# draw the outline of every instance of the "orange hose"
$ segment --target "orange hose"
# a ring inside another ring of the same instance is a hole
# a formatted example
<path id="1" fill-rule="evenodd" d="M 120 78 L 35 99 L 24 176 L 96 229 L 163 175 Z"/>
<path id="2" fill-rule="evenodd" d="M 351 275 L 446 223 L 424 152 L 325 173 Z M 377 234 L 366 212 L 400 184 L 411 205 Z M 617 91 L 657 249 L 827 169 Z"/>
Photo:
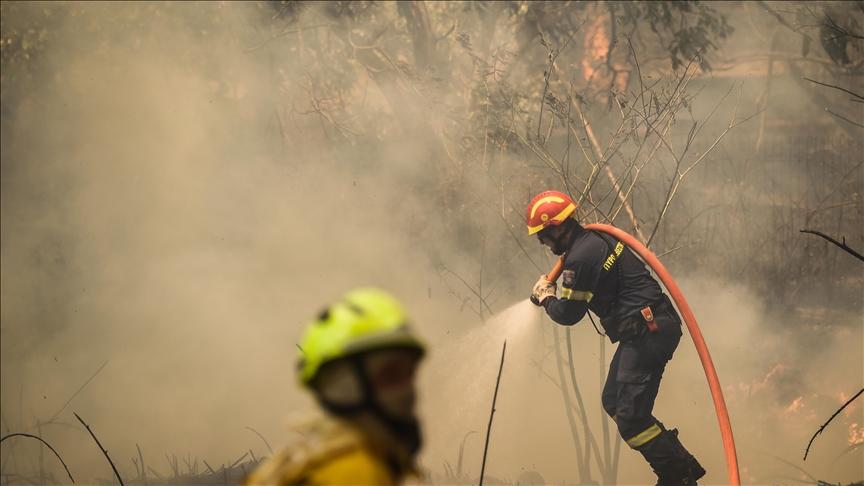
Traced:
<path id="1" fill-rule="evenodd" d="M 566 255 L 560 257 L 556 262 L 546 277 L 546 280 L 553 283 L 557 281 L 563 271 L 565 259 Z"/>
<path id="2" fill-rule="evenodd" d="M 735 486 L 740 486 L 740 478 L 736 451 L 732 429 L 721 386 L 712 360 L 706 344 L 692 310 L 672 277 L 656 256 L 646 247 L 631 235 L 611 225 L 599 224 L 586 225 L 585 230 L 592 230 L 606 233 L 625 243 L 639 255 L 655 272 L 672 297 L 686 324 L 697 351 L 707 379 L 719 423 L 726 459 L 729 484 Z M 561 257 L 547 276 L 547 280 L 553 282 L 557 280 L 563 268 L 564 257 Z"/>

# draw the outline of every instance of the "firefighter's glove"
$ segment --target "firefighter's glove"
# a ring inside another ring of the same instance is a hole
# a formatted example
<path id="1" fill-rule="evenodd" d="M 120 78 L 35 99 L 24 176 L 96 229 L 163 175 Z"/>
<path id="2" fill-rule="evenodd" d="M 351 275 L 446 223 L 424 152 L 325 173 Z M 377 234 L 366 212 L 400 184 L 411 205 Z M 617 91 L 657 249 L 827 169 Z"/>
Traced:
<path id="1" fill-rule="evenodd" d="M 531 302 L 538 306 L 542 306 L 544 301 L 548 298 L 556 296 L 556 284 L 547 280 L 545 275 L 541 275 L 539 279 L 532 289 L 531 297 L 530 298 Z"/>

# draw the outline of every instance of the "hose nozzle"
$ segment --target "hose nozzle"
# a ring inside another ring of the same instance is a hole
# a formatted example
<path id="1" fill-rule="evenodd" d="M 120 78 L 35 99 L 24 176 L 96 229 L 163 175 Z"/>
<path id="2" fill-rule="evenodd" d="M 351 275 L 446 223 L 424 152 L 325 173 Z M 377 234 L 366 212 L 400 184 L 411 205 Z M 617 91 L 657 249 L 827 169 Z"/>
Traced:
<path id="1" fill-rule="evenodd" d="M 561 256 L 556 262 L 550 271 L 544 278 L 550 283 L 555 283 L 558 279 L 563 271 L 565 256 Z M 539 300 L 532 294 L 528 299 L 535 305 L 540 306 L 541 304 Z"/>

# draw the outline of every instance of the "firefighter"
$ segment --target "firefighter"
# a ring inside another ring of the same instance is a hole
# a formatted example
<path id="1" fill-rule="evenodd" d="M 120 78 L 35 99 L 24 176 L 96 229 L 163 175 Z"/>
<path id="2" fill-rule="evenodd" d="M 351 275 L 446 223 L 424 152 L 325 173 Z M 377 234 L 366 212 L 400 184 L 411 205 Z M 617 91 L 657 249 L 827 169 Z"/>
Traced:
<path id="1" fill-rule="evenodd" d="M 287 449 L 264 461 L 246 480 L 247 485 L 322 485 L 326 484 L 385 485 L 399 484 L 407 476 L 415 473 L 415 457 L 421 446 L 420 426 L 414 410 L 415 398 L 414 373 L 424 353 L 424 347 L 408 327 L 408 319 L 402 307 L 394 297 L 382 290 L 365 288 L 352 291 L 326 309 L 309 325 L 300 344 L 299 379 L 311 392 L 327 414 L 301 432 L 303 443 Z"/>
<path id="2" fill-rule="evenodd" d="M 666 364 L 672 357 L 682 335 L 679 316 L 657 282 L 634 253 L 621 242 L 608 234 L 584 230 L 575 217 L 576 204 L 566 193 L 547 191 L 537 195 L 530 203 L 526 216 L 529 235 L 534 235 L 557 256 L 565 255 L 560 297 L 557 293 L 557 285 L 541 277 L 532 290 L 531 301 L 545 309 L 550 318 L 559 324 L 569 326 L 578 323 L 589 310 L 599 317 L 605 335 L 614 343 L 619 343 L 611 362 L 602 394 L 602 405 L 617 425 L 619 433 L 629 446 L 643 455 L 658 477 L 658 485 L 692 485 L 705 474 L 705 470 L 680 442 L 676 429 L 669 430 L 653 415 L 652 411 Z"/>

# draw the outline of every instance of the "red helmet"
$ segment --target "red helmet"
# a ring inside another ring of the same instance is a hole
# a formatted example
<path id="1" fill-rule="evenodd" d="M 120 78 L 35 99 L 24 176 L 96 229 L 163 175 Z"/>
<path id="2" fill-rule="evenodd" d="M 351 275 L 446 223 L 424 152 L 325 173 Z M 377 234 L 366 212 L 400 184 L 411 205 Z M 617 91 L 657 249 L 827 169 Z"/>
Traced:
<path id="1" fill-rule="evenodd" d="M 529 235 L 535 234 L 549 226 L 557 226 L 567 219 L 576 210 L 576 205 L 572 199 L 567 195 L 558 191 L 544 191 L 534 197 L 527 208 L 526 215 L 527 226 Z"/>

